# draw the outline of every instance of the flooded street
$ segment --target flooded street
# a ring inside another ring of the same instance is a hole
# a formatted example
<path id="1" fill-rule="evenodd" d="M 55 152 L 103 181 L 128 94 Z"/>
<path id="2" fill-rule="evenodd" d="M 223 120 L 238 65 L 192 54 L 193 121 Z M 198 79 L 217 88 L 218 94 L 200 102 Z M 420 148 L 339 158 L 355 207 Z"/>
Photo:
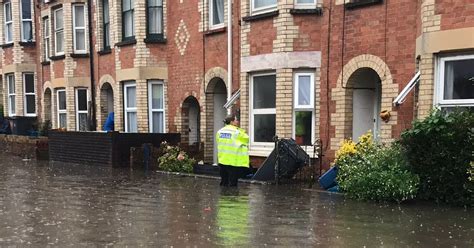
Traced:
<path id="1" fill-rule="evenodd" d="M 249 246 L 254 247 L 272 246 L 295 247 L 309 247 L 313 246 L 328 247 L 474 247 L 474 211 L 457 208 L 438 207 L 427 203 L 410 203 L 405 205 L 364 203 L 346 200 L 342 196 L 301 189 L 297 187 L 283 186 L 240 184 L 238 190 L 221 189 L 216 180 L 190 178 L 103 167 L 29 161 L 23 161 L 19 158 L 2 155 L 0 166 L 0 246 L 40 247 L 51 246 L 59 247 L 98 246 L 160 247 L 164 246 L 185 247 Z"/>

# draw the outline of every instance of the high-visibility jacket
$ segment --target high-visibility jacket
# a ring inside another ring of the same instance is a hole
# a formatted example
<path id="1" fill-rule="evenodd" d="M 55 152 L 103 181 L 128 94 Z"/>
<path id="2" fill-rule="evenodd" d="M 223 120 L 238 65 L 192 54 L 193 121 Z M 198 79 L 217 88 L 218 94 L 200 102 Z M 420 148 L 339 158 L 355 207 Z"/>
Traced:
<path id="1" fill-rule="evenodd" d="M 218 163 L 225 165 L 240 167 L 249 167 L 249 158 L 248 149 L 249 137 L 244 130 L 235 126 L 231 125 L 226 125 L 217 132 L 216 136 L 216 140 L 218 155 Z"/>

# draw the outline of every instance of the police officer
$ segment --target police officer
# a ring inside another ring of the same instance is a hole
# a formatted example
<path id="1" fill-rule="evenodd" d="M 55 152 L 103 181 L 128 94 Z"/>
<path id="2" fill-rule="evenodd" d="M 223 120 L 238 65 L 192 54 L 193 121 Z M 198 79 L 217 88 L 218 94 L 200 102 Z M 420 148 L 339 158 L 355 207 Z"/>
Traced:
<path id="1" fill-rule="evenodd" d="M 216 140 L 218 155 L 218 161 L 220 168 L 221 186 L 237 186 L 238 179 L 249 167 L 249 160 L 248 149 L 249 137 L 244 130 L 239 127 L 239 122 L 235 115 L 229 115 L 224 119 L 225 126 L 218 131 L 216 135 Z"/>

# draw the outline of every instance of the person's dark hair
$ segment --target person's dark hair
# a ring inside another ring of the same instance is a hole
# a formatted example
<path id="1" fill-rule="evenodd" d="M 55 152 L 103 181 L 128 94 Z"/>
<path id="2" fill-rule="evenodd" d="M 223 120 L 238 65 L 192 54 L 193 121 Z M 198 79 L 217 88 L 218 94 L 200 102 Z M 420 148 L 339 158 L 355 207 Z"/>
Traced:
<path id="1" fill-rule="evenodd" d="M 236 117 L 234 117 L 236 116 L 232 114 L 232 115 L 225 116 L 227 117 L 224 119 L 224 124 L 228 125 L 233 121 L 234 121 Z"/>

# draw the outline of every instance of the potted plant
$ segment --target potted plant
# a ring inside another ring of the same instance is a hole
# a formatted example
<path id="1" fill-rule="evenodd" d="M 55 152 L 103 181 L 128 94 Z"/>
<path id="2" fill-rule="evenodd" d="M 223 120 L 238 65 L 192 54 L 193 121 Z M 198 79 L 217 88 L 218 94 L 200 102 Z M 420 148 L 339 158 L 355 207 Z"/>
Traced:
<path id="1" fill-rule="evenodd" d="M 295 125 L 295 140 L 298 145 L 303 145 L 304 143 L 304 138 L 306 134 L 306 130 L 303 123 L 296 122 Z M 302 112 L 297 112 L 296 115 L 296 120 L 298 120 L 302 118 Z"/>

